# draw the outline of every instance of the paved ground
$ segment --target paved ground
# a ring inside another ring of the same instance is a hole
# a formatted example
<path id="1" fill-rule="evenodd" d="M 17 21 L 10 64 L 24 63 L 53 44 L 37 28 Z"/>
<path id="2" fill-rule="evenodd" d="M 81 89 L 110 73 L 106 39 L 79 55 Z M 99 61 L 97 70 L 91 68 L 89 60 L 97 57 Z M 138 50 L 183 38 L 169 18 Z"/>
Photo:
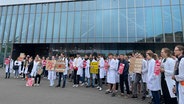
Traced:
<path id="1" fill-rule="evenodd" d="M 14 78 L 8 79 L 4 79 L 4 77 L 2 69 L 0 69 L 0 104 L 147 104 L 148 100 L 144 101 L 141 101 L 141 99 L 135 99 L 129 98 L 127 99 L 119 96 L 115 97 L 111 97 L 110 95 L 106 95 L 104 91 L 98 91 L 94 88 L 86 88 L 82 87 L 76 88 L 72 88 L 72 84 L 69 82 L 67 83 L 67 87 L 63 89 L 61 88 L 49 87 L 49 81 L 43 79 L 41 82 L 41 83 L 40 87 L 26 87 L 25 85 L 25 81 L 24 81 L 20 79 L 12 79 Z"/>

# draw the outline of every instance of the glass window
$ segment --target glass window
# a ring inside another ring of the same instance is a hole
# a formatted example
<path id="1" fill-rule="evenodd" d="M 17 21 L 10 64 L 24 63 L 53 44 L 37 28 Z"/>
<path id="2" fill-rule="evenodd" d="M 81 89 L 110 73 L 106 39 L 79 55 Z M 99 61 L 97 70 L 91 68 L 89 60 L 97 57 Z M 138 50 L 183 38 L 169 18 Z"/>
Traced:
<path id="1" fill-rule="evenodd" d="M 170 6 L 164 6 L 163 9 L 163 18 L 164 22 L 163 25 L 164 23 L 164 28 L 165 38 L 166 42 L 173 42 L 173 35 L 172 31 L 173 33 L 172 29 L 173 31 L 172 27 L 171 14 Z"/>
<path id="2" fill-rule="evenodd" d="M 58 43 L 59 37 L 60 21 L 60 17 L 61 13 L 55 13 L 54 26 L 53 40 L 54 43 Z"/>
<path id="3" fill-rule="evenodd" d="M 162 5 L 170 5 L 170 0 L 160 0 L 162 1 Z"/>
<path id="4" fill-rule="evenodd" d="M 143 0 L 135 0 L 136 6 L 137 7 L 143 7 Z"/>
<path id="5" fill-rule="evenodd" d="M 82 4 L 82 10 L 88 10 L 88 1 L 83 1 Z"/>
<path id="6" fill-rule="evenodd" d="M 143 3 L 144 1 L 144 6 L 152 6 L 152 0 L 144 0 Z M 169 0 L 169 1 L 170 1 L 171 0 Z M 150 1 L 151 1 L 151 2 L 150 3 Z"/>
<path id="7" fill-rule="evenodd" d="M 36 5 L 31 5 L 31 8 L 30 13 L 35 13 L 36 7 Z"/>
<path id="8" fill-rule="evenodd" d="M 111 4 L 110 6 L 110 0 L 103 0 L 103 5 L 103 9 L 110 9 Z M 101 0 L 101 1 L 102 1 L 102 0 Z"/>
<path id="9" fill-rule="evenodd" d="M 4 35 L 3 34 L 6 21 L 6 16 L 2 15 L 4 16 L 1 16 L 1 18 L 0 25 L 1 23 L 0 28 L 0 39 L 1 37 L 0 42 L 4 41 L 3 40 L 2 36 L 3 38 Z"/>
<path id="10" fill-rule="evenodd" d="M 145 31 L 144 21 L 144 17 L 143 8 L 137 8 L 136 11 L 136 30 L 137 38 L 137 42 L 145 42 L 144 38 L 145 40 L 145 33 L 144 29 Z"/>
<path id="11" fill-rule="evenodd" d="M 23 24 L 22 29 L 22 34 L 21 39 L 22 37 L 21 42 L 21 43 L 25 43 L 26 42 L 26 38 L 28 29 L 29 18 L 29 14 L 24 14 Z"/>
<path id="12" fill-rule="evenodd" d="M 106 42 L 110 42 L 110 41 L 111 33 L 110 35 L 111 31 L 110 32 L 111 28 L 110 17 L 110 10 L 104 10 L 103 13 L 103 41 Z M 98 25 L 98 24 L 97 23 L 97 25 Z"/>
<path id="13" fill-rule="evenodd" d="M 134 7 L 134 0 L 127 0 L 127 7 Z"/>
<path id="14" fill-rule="evenodd" d="M 96 10 L 96 1 L 88 1 L 89 3 L 89 10 Z"/>
<path id="15" fill-rule="evenodd" d="M 1 6 L 0 9 L 0 20 L 1 20 L 2 8 Z"/>
<path id="16" fill-rule="evenodd" d="M 42 4 L 37 4 L 36 13 L 41 13 L 42 11 Z"/>
<path id="17" fill-rule="evenodd" d="M 180 7 L 178 6 L 172 6 L 173 20 L 172 19 L 173 23 L 173 31 L 175 34 L 175 38 L 176 42 L 183 42 L 183 36 L 181 30 L 182 32 L 182 24 L 180 11 Z"/>
<path id="18" fill-rule="evenodd" d="M 25 6 L 21 5 L 19 7 L 19 14 L 23 14 L 24 7 Z"/>
<path id="19" fill-rule="evenodd" d="M 30 11 L 30 5 L 25 5 L 25 8 L 24 13 L 29 13 Z"/>
<path id="20" fill-rule="evenodd" d="M 12 42 L 14 38 L 15 32 L 17 21 L 17 15 L 13 15 L 12 18 L 11 26 L 10 33 L 9 41 Z"/>
<path id="21" fill-rule="evenodd" d="M 119 0 L 111 0 L 111 8 L 118 8 L 119 6 Z"/>
<path id="22" fill-rule="evenodd" d="M 13 9 L 13 14 L 17 14 L 18 12 L 18 6 L 14 6 Z"/>
<path id="23" fill-rule="evenodd" d="M 60 12 L 61 10 L 61 3 L 56 3 L 55 5 L 56 7 L 55 12 Z"/>
<path id="24" fill-rule="evenodd" d="M 103 1 L 104 0 L 96 0 L 97 9 L 102 9 Z M 106 2 L 106 1 L 105 0 L 105 2 Z"/>
<path id="25" fill-rule="evenodd" d="M 55 4 L 53 3 L 49 3 L 49 12 L 54 12 L 55 6 Z"/>
<path id="26" fill-rule="evenodd" d="M 46 31 L 47 24 L 47 20 L 48 16 L 45 12 L 44 14 L 42 14 L 41 24 L 41 28 L 40 32 L 41 30 L 40 35 L 40 43 L 44 43 L 45 41 L 45 37 L 47 29 Z"/>
<path id="27" fill-rule="evenodd" d="M 46 13 L 48 10 L 48 4 L 44 4 L 42 5 L 43 11 L 42 9 L 43 13 Z"/>
<path id="28" fill-rule="evenodd" d="M 95 11 L 89 11 L 88 15 L 89 13 L 89 19 L 88 23 L 89 29 L 89 33 L 87 34 L 89 34 L 88 38 L 88 42 L 95 42 L 95 37 L 98 41 L 99 40 L 101 39 L 102 42 L 102 12 L 100 9 L 98 12 L 99 13 L 98 18 L 96 14 L 97 12 Z M 97 26 L 95 29 L 96 24 L 95 26 L 95 19 L 97 24 L 98 22 L 98 29 L 97 31 Z M 99 38 L 101 34 L 101 38 L 99 39 Z M 95 35 L 95 31 L 96 29 L 96 33 Z"/>
<path id="29" fill-rule="evenodd" d="M 146 38 L 146 42 L 154 42 L 154 35 L 153 32 L 154 34 L 153 29 L 153 20 L 152 22 L 153 18 L 153 14 L 152 9 L 151 7 L 148 7 L 144 9 L 145 11 L 145 26 Z"/>
<path id="30" fill-rule="evenodd" d="M 12 14 L 13 8 L 13 6 L 8 6 L 8 14 Z"/>
<path id="31" fill-rule="evenodd" d="M 77 2 L 75 2 L 75 11 L 80 11 L 81 9 L 81 2 L 79 1 Z"/>
<path id="32" fill-rule="evenodd" d="M 68 12 L 68 17 L 67 30 L 67 43 L 69 43 L 73 42 L 73 31 L 74 17 L 74 12 Z"/>
<path id="33" fill-rule="evenodd" d="M 135 24 L 136 21 L 134 20 L 136 19 L 135 16 L 135 9 L 131 9 L 133 8 L 129 9 L 128 10 L 128 42 L 135 42 L 136 38 L 136 34 L 135 29 L 136 29 Z"/>
<path id="34" fill-rule="evenodd" d="M 68 12 L 69 11 L 74 11 L 74 2 L 69 2 Z"/>
<path id="35" fill-rule="evenodd" d="M 6 15 L 7 13 L 7 7 L 6 6 L 2 8 L 2 15 Z"/>
<path id="36" fill-rule="evenodd" d="M 119 0 L 119 7 L 122 8 L 126 8 L 126 0 Z"/>
<path id="37" fill-rule="evenodd" d="M 88 28 L 88 12 L 87 11 L 83 11 L 82 13 L 81 24 L 81 42 L 87 42 L 89 29 Z"/>
<path id="38" fill-rule="evenodd" d="M 36 18 L 35 23 L 36 23 L 34 29 L 34 36 L 33 43 L 38 43 L 39 39 L 40 31 L 41 24 L 40 26 L 41 22 L 41 14 L 36 14 Z"/>
<path id="39" fill-rule="evenodd" d="M 153 6 L 160 6 L 161 0 L 153 0 L 152 3 L 153 1 Z"/>
<path id="40" fill-rule="evenodd" d="M 79 43 L 80 41 L 80 31 L 81 27 L 80 29 L 81 23 L 81 12 L 75 12 L 75 16 L 74 20 L 75 18 L 74 25 L 74 43 Z"/>
<path id="41" fill-rule="evenodd" d="M 65 43 L 66 41 L 65 42 L 66 35 L 66 31 L 67 27 L 66 29 L 67 23 L 67 12 L 62 12 L 61 22 L 61 26 L 60 29 L 61 27 L 60 32 L 60 43 Z"/>
<path id="42" fill-rule="evenodd" d="M 176 4 L 180 4 L 180 0 L 171 0 L 171 4 L 173 5 Z"/>
<path id="43" fill-rule="evenodd" d="M 123 42 L 127 42 L 127 29 L 128 17 L 126 15 L 126 9 L 120 9 L 120 23 L 119 21 L 120 25 L 120 41 Z"/>
<path id="44" fill-rule="evenodd" d="M 163 24 L 162 20 L 162 16 L 161 7 L 155 7 L 153 8 L 154 12 L 154 15 L 152 16 L 156 18 L 153 18 L 154 22 L 154 28 L 155 38 L 155 42 L 164 42 L 163 39 L 163 35 L 162 22 Z"/>
<path id="45" fill-rule="evenodd" d="M 30 14 L 29 23 L 28 30 L 28 34 L 27 43 L 32 43 L 33 38 L 34 24 L 35 18 L 35 14 Z"/>
<path id="46" fill-rule="evenodd" d="M 54 20 L 53 22 L 54 17 L 54 13 L 49 13 L 48 16 L 47 30 L 47 34 L 46 41 L 47 43 L 51 43 L 52 41 L 53 28 L 53 24 Z"/>
<path id="47" fill-rule="evenodd" d="M 6 20 L 5 28 L 4 33 L 4 40 L 7 40 L 8 38 L 10 29 L 11 19 L 12 16 L 11 15 L 7 15 Z"/>
<path id="48" fill-rule="evenodd" d="M 118 20 L 119 16 L 118 18 L 119 14 L 118 16 L 118 9 L 114 10 L 111 10 L 111 41 L 114 42 L 119 42 L 119 41 L 118 38 L 119 40 L 118 27 L 119 23 Z"/>
<path id="49" fill-rule="evenodd" d="M 184 4 L 184 0 L 181 0 L 182 4 Z"/>
<path id="50" fill-rule="evenodd" d="M 68 5 L 68 3 L 66 2 L 64 3 L 62 3 L 62 11 L 67 11 Z"/>
<path id="51" fill-rule="evenodd" d="M 23 21 L 23 16 L 24 15 L 20 14 L 19 13 L 18 18 L 16 30 L 15 42 L 18 43 L 20 41 L 20 37 L 22 26 L 22 21 L 23 23 L 22 19 Z"/>

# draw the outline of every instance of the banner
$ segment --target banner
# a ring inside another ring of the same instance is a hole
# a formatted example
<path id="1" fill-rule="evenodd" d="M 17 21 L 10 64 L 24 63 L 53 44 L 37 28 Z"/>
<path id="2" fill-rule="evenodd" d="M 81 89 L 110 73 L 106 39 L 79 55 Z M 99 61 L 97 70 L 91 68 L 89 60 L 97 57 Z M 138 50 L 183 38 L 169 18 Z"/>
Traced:
<path id="1" fill-rule="evenodd" d="M 90 67 L 90 73 L 94 74 L 98 74 L 98 62 L 91 62 Z"/>
<path id="2" fill-rule="evenodd" d="M 64 61 L 57 61 L 55 67 L 55 71 L 58 72 L 64 72 L 66 68 L 65 63 Z"/>
<path id="3" fill-rule="evenodd" d="M 46 66 L 46 70 L 54 70 L 55 68 L 56 60 L 47 60 Z"/>

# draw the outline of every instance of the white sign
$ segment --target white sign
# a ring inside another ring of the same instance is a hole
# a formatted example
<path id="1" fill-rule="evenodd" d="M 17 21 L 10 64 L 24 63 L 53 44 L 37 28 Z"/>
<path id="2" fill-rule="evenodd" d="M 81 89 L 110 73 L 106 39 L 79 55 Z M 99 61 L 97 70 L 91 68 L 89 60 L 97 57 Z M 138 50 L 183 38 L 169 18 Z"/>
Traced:
<path id="1" fill-rule="evenodd" d="M 0 6 L 6 5 L 10 5 L 21 4 L 25 4 L 38 3 L 50 2 L 63 1 L 76 1 L 74 0 L 0 0 Z"/>

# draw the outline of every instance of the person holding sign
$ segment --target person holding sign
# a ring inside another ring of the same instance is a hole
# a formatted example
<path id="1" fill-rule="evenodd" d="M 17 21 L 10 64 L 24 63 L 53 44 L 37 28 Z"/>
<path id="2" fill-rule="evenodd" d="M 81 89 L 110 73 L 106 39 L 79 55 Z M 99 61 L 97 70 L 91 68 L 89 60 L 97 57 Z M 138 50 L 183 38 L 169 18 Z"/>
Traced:
<path id="1" fill-rule="evenodd" d="M 5 79 L 8 78 L 10 78 L 10 74 L 13 68 L 13 59 L 12 61 L 11 56 L 9 56 L 9 57 L 5 59 L 5 64 L 4 62 L 5 66 L 5 70 L 6 74 Z"/>
<path id="2" fill-rule="evenodd" d="M 161 70 L 160 68 L 161 76 L 161 84 L 164 100 L 165 104 L 177 104 L 177 99 L 174 93 L 173 92 L 173 87 L 175 86 L 175 82 L 172 78 L 173 73 L 174 71 L 175 63 L 176 63 L 174 59 L 171 58 L 171 53 L 170 49 L 166 48 L 162 48 L 161 53 L 161 57 L 162 55 L 163 59 L 161 63 Z"/>
<path id="3" fill-rule="evenodd" d="M 95 86 L 95 80 L 96 76 L 98 73 L 98 66 L 97 57 L 97 53 L 93 53 L 93 59 L 91 63 L 90 64 L 90 72 L 92 75 L 92 88 L 96 87 Z"/>
<path id="4" fill-rule="evenodd" d="M 58 61 L 63 62 L 65 66 L 64 65 L 62 69 L 64 69 L 64 72 L 59 72 L 59 74 L 58 85 L 55 87 L 60 87 L 61 83 L 61 79 L 63 76 L 63 84 L 62 88 L 65 88 L 66 80 L 68 69 L 68 61 L 66 57 L 65 59 L 64 53 L 61 53 L 61 55 L 59 59 L 58 60 Z"/>
<path id="5" fill-rule="evenodd" d="M 124 58 L 124 55 L 122 54 L 120 54 L 120 58 L 118 66 L 118 71 L 120 75 L 120 85 L 121 95 L 124 96 L 124 83 L 125 83 L 127 94 L 128 96 L 130 94 L 129 85 L 128 79 L 129 69 L 129 65 L 128 60 L 127 62 Z"/>
<path id="6" fill-rule="evenodd" d="M 52 60 L 47 60 L 46 63 L 47 61 L 46 68 L 48 71 L 48 80 L 50 80 L 50 87 L 54 86 L 54 81 L 56 78 L 56 72 L 54 71 L 55 67 L 56 59 L 55 61 L 55 56 L 52 56 Z"/>
<path id="7" fill-rule="evenodd" d="M 108 90 L 107 88 L 106 93 L 107 94 L 112 92 L 112 96 L 113 98 L 116 94 L 116 62 L 113 58 L 113 54 L 111 53 L 109 53 L 108 56 L 109 59 L 108 64 L 108 68 L 109 66 L 107 74 Z M 111 91 L 111 83 L 113 86 Z"/>

